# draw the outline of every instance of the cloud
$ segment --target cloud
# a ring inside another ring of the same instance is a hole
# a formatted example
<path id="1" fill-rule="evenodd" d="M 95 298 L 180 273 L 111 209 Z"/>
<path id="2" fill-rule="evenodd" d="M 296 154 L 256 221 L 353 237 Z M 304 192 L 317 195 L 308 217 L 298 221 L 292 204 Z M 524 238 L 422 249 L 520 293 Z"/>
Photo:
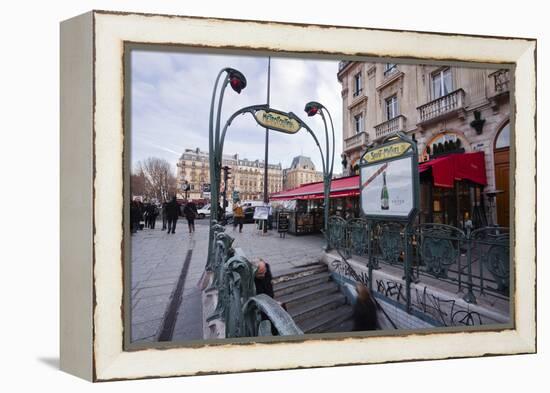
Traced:
<path id="1" fill-rule="evenodd" d="M 223 67 L 229 66 L 240 70 L 247 78 L 247 87 L 238 95 L 229 88 L 225 92 L 222 115 L 222 124 L 233 113 L 244 106 L 265 103 L 267 99 L 267 57 L 214 55 L 199 53 L 148 51 L 133 51 L 132 56 L 131 159 L 133 164 L 150 156 L 164 158 L 175 165 L 180 154 L 187 148 L 208 149 L 208 126 L 211 96 L 216 76 Z M 329 109 L 334 121 L 336 136 L 335 172 L 339 172 L 339 159 L 342 141 L 342 122 L 341 87 L 336 78 L 337 63 L 333 61 L 273 57 L 271 61 L 270 105 L 275 108 L 296 113 L 313 129 L 324 149 L 325 138 L 323 124 L 319 116 L 308 118 L 303 111 L 306 102 L 313 100 L 321 102 Z M 224 153 L 231 154 L 239 153 L 242 158 L 264 159 L 265 129 L 259 126 L 249 114 L 236 119 L 228 130 Z M 287 168 L 295 156 L 301 154 L 311 157 L 317 168 L 321 171 L 321 156 L 311 136 L 304 131 L 291 135 L 269 131 L 269 163 L 280 163 Z"/>

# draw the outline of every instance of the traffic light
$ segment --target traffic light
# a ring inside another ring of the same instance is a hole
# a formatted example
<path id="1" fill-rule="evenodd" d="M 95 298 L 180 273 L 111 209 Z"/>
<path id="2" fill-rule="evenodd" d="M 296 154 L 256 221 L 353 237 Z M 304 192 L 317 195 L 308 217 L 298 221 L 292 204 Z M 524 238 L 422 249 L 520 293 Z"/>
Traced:
<path id="1" fill-rule="evenodd" d="M 227 166 L 223 166 L 225 167 L 222 167 L 223 172 L 224 182 L 227 184 L 228 179 L 232 178 L 230 176 L 231 172 L 231 168 Z"/>

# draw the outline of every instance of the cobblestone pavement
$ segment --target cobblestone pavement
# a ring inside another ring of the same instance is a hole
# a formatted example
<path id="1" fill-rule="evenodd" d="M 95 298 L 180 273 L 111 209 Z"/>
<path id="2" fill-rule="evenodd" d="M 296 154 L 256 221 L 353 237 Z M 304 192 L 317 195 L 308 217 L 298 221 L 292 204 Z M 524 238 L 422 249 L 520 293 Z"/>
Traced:
<path id="1" fill-rule="evenodd" d="M 168 234 L 160 229 L 159 221 L 155 230 L 147 229 L 132 235 L 131 256 L 131 318 L 132 324 L 131 335 L 132 342 L 151 342 L 168 339 L 178 341 L 202 339 L 202 317 L 201 294 L 198 285 L 206 263 L 207 251 L 208 220 L 197 220 L 196 233 L 189 235 L 185 220 L 179 219 L 175 234 Z M 226 232 L 235 239 L 234 246 L 241 248 L 252 262 L 260 257 L 269 263 L 274 275 L 294 267 L 317 261 L 321 255 L 324 241 L 321 235 L 312 235 L 297 237 L 287 234 L 286 238 L 280 238 L 278 233 L 274 230 L 264 234 L 257 230 L 254 224 L 245 224 L 241 234 L 228 225 Z"/>

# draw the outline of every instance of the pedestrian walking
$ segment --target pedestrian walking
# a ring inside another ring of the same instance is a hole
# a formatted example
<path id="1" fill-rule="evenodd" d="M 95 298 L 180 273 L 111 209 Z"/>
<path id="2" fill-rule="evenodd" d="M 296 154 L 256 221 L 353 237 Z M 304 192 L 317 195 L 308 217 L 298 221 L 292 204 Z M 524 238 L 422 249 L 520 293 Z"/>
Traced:
<path id="1" fill-rule="evenodd" d="M 139 215 L 139 207 L 137 201 L 132 201 L 130 205 L 130 217 L 131 233 L 136 233 L 139 227 L 140 216 Z"/>
<path id="2" fill-rule="evenodd" d="M 378 328 L 377 313 L 377 307 L 368 288 L 362 283 L 356 283 L 357 299 L 353 309 L 353 331 L 362 331 L 375 330 Z"/>
<path id="3" fill-rule="evenodd" d="M 175 232 L 176 225 L 179 215 L 179 206 L 176 199 L 176 196 L 173 196 L 172 200 L 168 203 L 167 202 L 166 210 L 168 229 L 167 233 L 171 233 L 174 234 Z"/>
<path id="4" fill-rule="evenodd" d="M 235 230 L 238 225 L 239 229 L 239 233 L 242 233 L 243 224 L 245 215 L 244 212 L 242 205 L 241 206 L 240 201 L 236 201 L 233 207 L 233 229 Z"/>
<path id="5" fill-rule="evenodd" d="M 137 201 L 137 214 L 138 226 L 138 230 L 143 230 L 144 228 L 144 206 L 142 202 L 141 201 Z"/>
<path id="6" fill-rule="evenodd" d="M 190 201 L 185 205 L 183 213 L 186 218 L 188 223 L 189 233 L 191 233 L 195 232 L 195 226 L 194 221 L 198 214 L 198 211 L 196 206 L 194 202 Z"/>
<path id="7" fill-rule="evenodd" d="M 166 209 L 167 203 L 168 202 L 164 201 L 161 206 L 160 213 L 162 221 L 162 231 L 165 231 L 167 228 L 167 220 Z"/>
<path id="8" fill-rule="evenodd" d="M 147 208 L 148 224 L 148 228 L 153 229 L 155 229 L 156 220 L 158 216 L 158 210 L 157 206 L 153 203 L 150 203 Z"/>

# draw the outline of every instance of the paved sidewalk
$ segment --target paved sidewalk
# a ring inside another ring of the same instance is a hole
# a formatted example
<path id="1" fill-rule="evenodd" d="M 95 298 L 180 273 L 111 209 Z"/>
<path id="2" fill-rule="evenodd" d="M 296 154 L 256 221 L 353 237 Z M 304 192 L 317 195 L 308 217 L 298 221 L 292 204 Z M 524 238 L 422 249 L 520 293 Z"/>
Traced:
<path id="1" fill-rule="evenodd" d="M 270 264 L 273 275 L 303 265 L 319 261 L 323 253 L 324 239 L 320 234 L 297 236 L 287 234 L 285 238 L 280 237 L 276 230 L 269 231 L 265 234 L 258 230 L 254 224 L 249 224 L 244 226 L 242 234 L 228 225 L 226 229 L 226 233 L 235 238 L 234 247 L 238 247 L 242 249 L 250 261 L 254 261 L 261 257 Z"/>
<path id="2" fill-rule="evenodd" d="M 159 225 L 156 230 L 146 229 L 132 235 L 132 265 L 131 269 L 132 307 L 132 342 L 151 342 L 168 339 L 172 341 L 202 340 L 202 315 L 201 294 L 198 284 L 206 264 L 207 252 L 208 220 L 196 220 L 196 233 L 189 235 L 185 220 L 179 219 L 175 235 L 161 231 Z M 298 266 L 318 261 L 321 255 L 324 242 L 322 235 L 291 236 L 287 234 L 286 238 L 280 238 L 275 229 L 264 235 L 252 224 L 245 224 L 242 234 L 228 226 L 225 231 L 235 239 L 234 247 L 240 247 L 252 262 L 261 257 L 269 263 L 274 275 Z"/>
<path id="3" fill-rule="evenodd" d="M 154 230 L 146 229 L 132 235 L 132 265 L 131 269 L 132 307 L 131 317 L 132 321 L 132 342 L 147 342 L 158 341 L 163 331 L 171 310 L 177 305 L 177 313 L 181 312 L 189 306 L 189 299 L 195 299 L 201 294 L 196 285 L 204 269 L 206 252 L 201 253 L 200 249 L 206 247 L 207 241 L 198 233 L 191 236 L 187 232 L 187 226 L 185 221 L 180 219 L 175 234 L 169 234 L 160 230 L 161 226 Z M 186 334 L 192 339 L 202 339 L 201 310 L 194 308 L 185 313 L 191 328 L 186 330 Z M 186 257 L 191 250 L 191 259 L 183 276 L 182 274 Z M 171 333 L 175 335 L 179 328 L 172 326 Z M 180 291 L 176 292 L 181 277 Z M 172 315 L 173 324 L 178 315 Z M 196 304 L 201 305 L 200 298 Z"/>

